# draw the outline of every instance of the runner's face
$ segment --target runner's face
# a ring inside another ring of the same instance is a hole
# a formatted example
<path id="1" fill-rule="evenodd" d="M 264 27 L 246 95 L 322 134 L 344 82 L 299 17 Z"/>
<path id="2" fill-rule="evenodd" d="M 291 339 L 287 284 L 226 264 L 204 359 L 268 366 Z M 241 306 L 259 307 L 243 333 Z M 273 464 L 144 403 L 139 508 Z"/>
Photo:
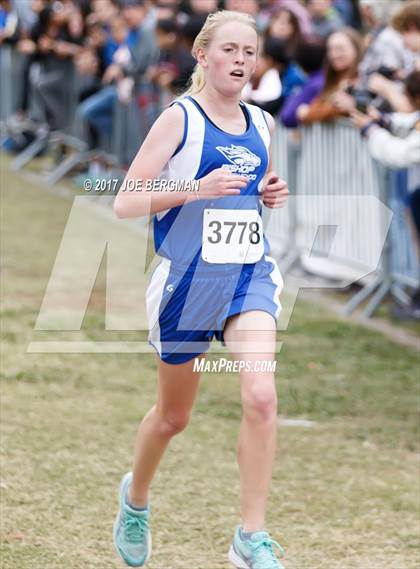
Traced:
<path id="1" fill-rule="evenodd" d="M 203 62 L 207 76 L 207 80 L 222 92 L 228 94 L 240 93 L 245 85 L 249 80 L 255 69 L 257 60 L 257 50 L 258 40 L 256 31 L 248 25 L 236 22 L 229 22 L 217 29 L 204 58 Z M 237 74 L 238 70 L 242 70 L 242 74 Z"/>

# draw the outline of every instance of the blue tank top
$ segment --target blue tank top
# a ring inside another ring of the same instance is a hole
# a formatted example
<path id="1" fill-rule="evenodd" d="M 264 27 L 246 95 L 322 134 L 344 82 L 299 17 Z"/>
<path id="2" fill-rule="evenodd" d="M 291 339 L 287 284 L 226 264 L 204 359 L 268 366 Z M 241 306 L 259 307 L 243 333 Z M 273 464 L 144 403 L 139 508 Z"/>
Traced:
<path id="1" fill-rule="evenodd" d="M 259 199 L 263 178 L 267 169 L 269 157 L 270 132 L 263 112 L 259 107 L 242 102 L 240 104 L 248 117 L 246 133 L 238 134 L 227 133 L 215 125 L 207 116 L 199 104 L 192 97 L 188 96 L 173 102 L 180 105 L 184 112 L 184 135 L 181 143 L 164 168 L 159 178 L 171 180 L 193 180 L 202 178 L 214 170 L 223 167 L 234 173 L 246 176 L 249 181 L 247 187 L 241 189 L 241 194 L 222 198 L 197 200 L 155 214 L 153 220 L 155 250 L 158 255 L 170 259 L 174 264 L 187 267 L 198 262 L 205 265 L 205 261 L 200 258 L 203 222 L 203 210 L 207 208 L 234 209 L 257 209 L 261 216 L 262 206 Z M 269 243 L 264 235 L 264 254 L 269 253 Z M 230 270 L 227 263 L 226 270 Z"/>

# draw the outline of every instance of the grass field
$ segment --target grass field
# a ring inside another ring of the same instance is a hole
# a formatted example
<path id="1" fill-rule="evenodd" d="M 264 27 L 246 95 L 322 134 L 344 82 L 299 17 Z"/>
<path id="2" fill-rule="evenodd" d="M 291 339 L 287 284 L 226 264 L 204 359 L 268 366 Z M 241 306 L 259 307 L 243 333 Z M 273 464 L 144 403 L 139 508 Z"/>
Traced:
<path id="1" fill-rule="evenodd" d="M 57 332 L 33 329 L 73 201 L 42 189 L 40 184 L 10 173 L 8 160 L 2 158 L 2 405 L 2 569 L 109 569 L 121 567 L 112 547 L 112 525 L 116 511 L 119 479 L 130 467 L 135 433 L 139 421 L 155 400 L 156 362 L 154 354 L 27 354 L 28 342 L 48 339 L 71 340 L 139 340 L 140 332 L 104 331 L 105 263 L 101 267 L 81 330 Z M 313 420 L 313 428 L 281 426 L 267 525 L 274 537 L 287 548 L 286 569 L 417 569 L 419 565 L 419 353 L 395 344 L 377 333 L 338 319 L 334 314 L 299 299 L 289 329 L 278 336 L 284 344 L 278 358 L 277 381 L 281 416 Z M 173 440 L 152 488 L 154 554 L 149 569 L 228 569 L 226 554 L 238 516 L 238 474 L 235 455 L 236 440 L 241 412 L 236 375 L 206 374 L 202 377 L 199 397 L 189 428 Z M 92 223 L 91 231 L 116 232 L 116 225 L 104 218 Z M 138 237 L 125 228 L 118 231 L 131 247 Z"/>

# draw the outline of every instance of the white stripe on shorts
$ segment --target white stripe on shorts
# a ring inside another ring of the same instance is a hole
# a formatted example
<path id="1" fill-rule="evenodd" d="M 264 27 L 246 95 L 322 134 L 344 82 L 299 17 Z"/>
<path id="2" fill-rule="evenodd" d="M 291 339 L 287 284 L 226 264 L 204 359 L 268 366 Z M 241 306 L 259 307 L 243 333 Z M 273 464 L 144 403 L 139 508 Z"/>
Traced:
<path id="1" fill-rule="evenodd" d="M 282 291 L 284 287 L 284 281 L 283 279 L 276 261 L 272 256 L 265 255 L 264 259 L 274 265 L 273 269 L 270 273 L 270 277 L 276 286 L 276 287 L 272 301 L 277 305 L 277 307 L 275 315 L 276 319 L 278 318 L 282 309 L 282 306 L 279 299 L 279 296 Z"/>
<path id="2" fill-rule="evenodd" d="M 146 293 L 146 305 L 149 333 L 148 340 L 151 342 L 161 356 L 161 343 L 160 338 L 159 313 L 160 305 L 162 300 L 165 284 L 170 271 L 171 261 L 166 258 L 162 258 L 161 262 L 157 266 L 153 273 L 148 287 Z"/>

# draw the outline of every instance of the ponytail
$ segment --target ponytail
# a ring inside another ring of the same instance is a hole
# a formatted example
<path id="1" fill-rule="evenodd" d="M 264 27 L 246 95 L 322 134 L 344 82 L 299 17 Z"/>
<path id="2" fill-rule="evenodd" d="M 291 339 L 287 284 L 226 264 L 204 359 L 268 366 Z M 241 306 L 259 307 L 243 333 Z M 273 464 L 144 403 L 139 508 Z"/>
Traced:
<path id="1" fill-rule="evenodd" d="M 187 90 L 182 96 L 186 96 L 196 94 L 200 92 L 204 87 L 206 82 L 203 68 L 197 63 L 191 76 L 189 86 Z"/>

